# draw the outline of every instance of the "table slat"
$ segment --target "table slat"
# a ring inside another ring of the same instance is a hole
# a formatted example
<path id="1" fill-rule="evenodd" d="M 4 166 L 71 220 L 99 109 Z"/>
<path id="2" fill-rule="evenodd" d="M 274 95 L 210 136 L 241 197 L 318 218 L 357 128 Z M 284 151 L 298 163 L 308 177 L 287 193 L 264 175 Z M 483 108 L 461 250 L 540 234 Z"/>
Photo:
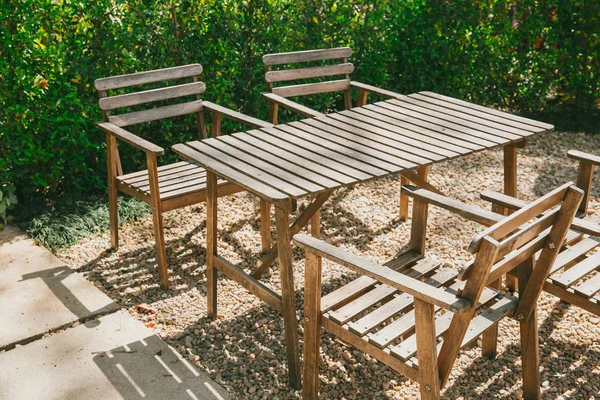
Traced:
<path id="1" fill-rule="evenodd" d="M 196 142 L 191 142 L 187 144 L 177 144 L 172 147 L 174 151 L 187 159 L 194 160 L 208 170 L 220 176 L 226 177 L 227 180 L 247 190 L 270 202 L 279 202 L 289 200 L 289 196 L 284 193 L 262 183 L 243 173 L 237 171 L 218 160 L 210 157 L 202 156 L 204 155 L 188 145 Z"/>
<path id="2" fill-rule="evenodd" d="M 388 109 L 402 115 L 408 116 L 424 122 L 438 126 L 442 129 L 450 129 L 476 137 L 494 142 L 497 145 L 510 143 L 510 139 L 503 138 L 472 128 L 467 127 L 427 115 L 424 115 L 416 111 L 409 109 L 387 102 L 379 102 L 373 104 L 376 106 Z"/>
<path id="3" fill-rule="evenodd" d="M 530 125 L 544 129 L 546 132 L 554 129 L 553 125 L 534 120 L 504 112 L 465 101 L 434 93 L 432 92 L 424 91 L 419 93 L 429 97 L 443 100 L 449 103 L 460 105 L 464 107 L 498 116 L 515 121 L 521 122 Z"/>
<path id="4" fill-rule="evenodd" d="M 365 139 L 341 130 L 317 120 L 311 119 L 293 123 L 291 125 L 323 138 L 328 139 L 334 137 L 337 143 L 343 143 L 357 149 L 363 149 L 362 152 L 392 163 L 403 168 L 415 168 L 419 163 L 428 162 L 428 160 L 418 157 L 406 157 L 401 153 L 397 157 L 398 152 L 388 151 L 385 147 L 381 146 L 381 142 Z"/>
<path id="5" fill-rule="evenodd" d="M 253 130 L 245 133 L 252 137 L 263 141 L 284 150 L 291 152 L 296 155 L 314 163 L 334 170 L 349 177 L 349 181 L 343 180 L 344 183 L 356 182 L 358 180 L 365 180 L 370 178 L 374 175 L 369 174 L 345 164 L 339 160 L 335 160 L 325 157 L 320 154 L 301 147 L 295 144 L 281 139 L 274 135 L 283 133 L 276 130 L 271 131 L 265 130 L 267 134 L 261 131 Z M 340 177 L 341 181 L 344 177 Z"/>
<path id="6" fill-rule="evenodd" d="M 196 150 L 203 155 L 208 156 L 244 174 L 250 179 L 257 181 L 274 188 L 293 197 L 306 195 L 307 191 L 296 186 L 276 176 L 255 167 L 255 161 L 245 161 L 238 159 L 205 143 L 210 139 L 204 139 L 206 140 L 190 142 L 189 146 Z"/>
<path id="7" fill-rule="evenodd" d="M 496 115 L 466 107 L 456 104 L 430 97 L 420 93 L 416 93 L 408 96 L 416 99 L 436 105 L 454 110 L 455 111 L 485 119 L 518 129 L 528 131 L 534 133 L 540 133 L 546 130 L 545 129 L 509 119 L 501 116 L 496 116 Z"/>
<path id="8" fill-rule="evenodd" d="M 427 135 L 419 134 L 384 120 L 385 117 L 376 118 L 378 115 L 368 110 L 360 110 L 363 112 L 359 112 L 358 111 L 346 111 L 339 113 L 368 124 L 388 130 L 399 135 L 407 136 L 426 143 L 439 147 L 444 148 L 455 153 L 464 155 L 474 152 L 466 146 L 459 146 L 452 143 L 445 137 L 444 138 L 434 137 Z"/>

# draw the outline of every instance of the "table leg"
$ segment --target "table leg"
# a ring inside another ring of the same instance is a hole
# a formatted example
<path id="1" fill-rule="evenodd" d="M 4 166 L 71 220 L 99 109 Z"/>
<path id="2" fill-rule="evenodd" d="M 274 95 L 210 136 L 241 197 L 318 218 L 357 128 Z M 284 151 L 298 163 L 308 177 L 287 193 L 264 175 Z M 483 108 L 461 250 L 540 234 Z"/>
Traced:
<path id="1" fill-rule="evenodd" d="M 270 203 L 266 202 L 267 201 L 260 199 L 260 220 L 261 248 L 263 252 L 267 252 L 271 247 L 270 224 Z"/>
<path id="2" fill-rule="evenodd" d="M 281 278 L 283 313 L 285 327 L 286 349 L 288 362 L 289 376 L 289 382 L 291 386 L 297 389 L 301 388 L 301 375 L 297 329 L 298 323 L 296 315 L 296 304 L 291 247 L 291 239 L 288 210 L 281 209 L 275 205 L 275 212 L 277 236 L 277 246 Z"/>
<path id="3" fill-rule="evenodd" d="M 214 258 L 217 253 L 217 203 L 218 199 L 217 192 L 217 179 L 214 173 L 207 171 L 206 175 L 207 185 L 206 201 L 207 225 L 207 303 L 207 313 L 210 318 L 216 319 L 217 315 L 217 272 L 214 265 Z"/>
<path id="4" fill-rule="evenodd" d="M 399 205 L 399 219 L 402 221 L 406 221 L 408 218 L 408 212 L 409 198 L 408 196 L 404 194 L 400 194 Z M 409 181 L 406 177 L 402 176 L 401 176 L 401 181 L 400 179 L 401 186 L 408 185 Z"/>
<path id="5" fill-rule="evenodd" d="M 517 149 L 525 147 L 527 141 L 522 141 L 517 143 L 505 146 L 504 149 L 504 194 L 517 198 L 518 197 L 517 188 Z M 510 275 L 506 275 L 506 284 L 513 292 L 518 290 L 518 281 L 514 276 L 509 274 Z M 506 215 L 512 212 L 506 209 L 501 213 Z"/>
<path id="6" fill-rule="evenodd" d="M 310 223 L 310 225 L 311 235 L 316 238 L 320 238 L 320 209 L 315 212 L 311 218 Z M 311 201 L 315 201 L 317 196 L 313 195 L 312 197 L 311 195 Z"/>

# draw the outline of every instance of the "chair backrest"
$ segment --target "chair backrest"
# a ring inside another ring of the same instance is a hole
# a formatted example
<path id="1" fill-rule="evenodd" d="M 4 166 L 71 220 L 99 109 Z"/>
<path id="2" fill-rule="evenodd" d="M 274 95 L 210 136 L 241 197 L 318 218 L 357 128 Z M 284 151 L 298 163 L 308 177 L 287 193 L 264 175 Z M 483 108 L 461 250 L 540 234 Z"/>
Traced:
<path id="1" fill-rule="evenodd" d="M 443 382 L 447 379 L 452 365 L 464 338 L 484 288 L 515 267 L 528 265 L 527 280 L 520 283 L 519 303 L 513 315 L 519 320 L 526 320 L 531 316 L 548 275 L 564 241 L 584 193 L 572 183 L 567 183 L 486 229 L 470 242 L 469 251 L 477 255 L 468 272 L 461 277 L 466 280 L 463 290 L 458 294 L 463 298 L 470 301 L 472 306 L 469 312 L 454 315 L 448 332 L 454 332 L 444 341 L 439 358 L 439 372 Z M 534 257 L 541 249 L 541 253 L 534 263 Z"/>
<path id="2" fill-rule="evenodd" d="M 270 54 L 263 56 L 263 60 L 266 69 L 265 78 L 269 91 L 282 97 L 291 97 L 338 91 L 344 91 L 348 100 L 350 93 L 350 75 L 354 69 L 353 64 L 348 62 L 348 58 L 352 55 L 352 49 L 348 47 Z M 274 87 L 277 83 L 319 78 L 329 78 L 343 75 L 343 79 L 330 80 L 311 83 L 296 84 Z M 309 65 L 298 68 L 296 64 L 312 63 L 326 60 L 333 60 L 338 62 L 330 65 Z M 286 64 L 292 64 L 293 68 L 273 70 L 273 66 L 281 66 Z M 346 108 L 351 108 L 351 104 L 346 104 Z"/>
<path id="3" fill-rule="evenodd" d="M 571 182 L 561 186 L 532 202 L 526 206 L 483 231 L 470 243 L 469 248 L 470 253 L 477 253 L 475 261 L 470 267 L 468 271 L 462 273 L 461 279 L 470 279 L 477 268 L 484 268 L 488 271 L 478 271 L 488 277 L 482 282 L 484 286 L 494 281 L 523 262 L 531 259 L 541 250 L 540 254 L 535 265 L 536 273 L 546 278 L 560 250 L 565 239 L 572 221 L 583 196 L 583 192 Z M 479 258 L 488 260 L 485 266 L 478 262 Z M 488 248 L 484 253 L 482 246 L 486 243 Z M 494 254 L 488 254 L 491 248 Z"/>
<path id="4" fill-rule="evenodd" d="M 98 79 L 94 82 L 100 96 L 99 107 L 103 110 L 104 120 L 120 127 L 193 113 L 197 115 L 199 128 L 203 138 L 205 137 L 204 124 L 202 116 L 202 103 L 199 95 L 204 92 L 206 88 L 205 84 L 198 80 L 203 68 L 199 63 L 188 65 L 149 71 Z M 162 105 L 142 110 L 111 115 L 112 110 L 186 97 L 192 97 L 193 100 L 176 104 Z M 131 88 L 135 86 L 138 90 L 109 96 L 109 91 L 119 89 Z M 165 83 L 164 87 L 154 88 L 147 90 L 139 90 L 140 86 L 159 83 Z M 167 82 L 184 80 L 188 82 L 168 85 Z"/>

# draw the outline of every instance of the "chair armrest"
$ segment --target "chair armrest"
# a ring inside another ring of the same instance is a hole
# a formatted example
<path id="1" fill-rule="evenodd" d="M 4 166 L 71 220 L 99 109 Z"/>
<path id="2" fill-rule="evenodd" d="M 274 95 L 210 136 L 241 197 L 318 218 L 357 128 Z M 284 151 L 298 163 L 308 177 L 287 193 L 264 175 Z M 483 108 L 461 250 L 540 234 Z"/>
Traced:
<path id="1" fill-rule="evenodd" d="M 355 81 L 350 82 L 351 87 L 356 89 L 363 90 L 376 95 L 387 98 L 400 98 L 403 96 L 400 94 L 395 92 L 380 88 L 370 85 Z"/>
<path id="2" fill-rule="evenodd" d="M 579 161 L 585 163 L 591 164 L 596 166 L 600 166 L 600 156 L 595 155 L 575 150 L 569 150 L 567 154 L 568 154 L 568 157 Z"/>
<path id="3" fill-rule="evenodd" d="M 390 268 L 379 265 L 367 259 L 342 250 L 323 241 L 308 235 L 298 234 L 293 237 L 294 243 L 305 250 L 313 252 L 320 256 L 345 266 L 354 271 L 377 280 L 396 289 L 407 293 L 417 298 L 438 306 L 454 313 L 461 313 L 467 310 L 471 306 L 471 302 L 467 300 L 438 288 L 429 285 L 421 281 L 395 271 Z"/>
<path id="4" fill-rule="evenodd" d="M 525 207 L 528 203 L 524 201 L 505 194 L 485 189 L 480 194 L 480 199 L 500 206 L 506 208 L 513 210 L 517 210 Z"/>
<path id="5" fill-rule="evenodd" d="M 249 116 L 239 112 L 216 104 L 208 101 L 203 101 L 202 106 L 212 112 L 225 116 L 231 119 L 248 125 L 254 127 L 259 128 L 263 128 L 274 127 L 271 123 Z"/>
<path id="6" fill-rule="evenodd" d="M 480 198 L 484 200 L 500 206 L 514 210 L 518 210 L 526 206 L 528 203 L 526 202 L 507 195 L 489 190 L 485 190 L 480 193 Z M 570 229 L 582 233 L 598 237 L 600 237 L 600 224 L 592 222 L 577 217 L 574 218 Z"/>
<path id="7" fill-rule="evenodd" d="M 283 107 L 290 109 L 300 114 L 310 117 L 321 117 L 325 115 L 310 108 L 302 105 L 298 103 L 273 93 L 264 92 L 260 93 L 271 102 L 277 103 Z"/>
<path id="8" fill-rule="evenodd" d="M 109 122 L 99 122 L 95 124 L 101 129 L 107 133 L 111 134 L 117 138 L 143 151 L 154 155 L 159 156 L 164 154 L 164 149 L 132 133 Z"/>
<path id="9" fill-rule="evenodd" d="M 504 218 L 502 215 L 471 205 L 462 202 L 424 189 L 409 185 L 404 185 L 401 189 L 402 193 L 419 200 L 427 203 L 432 204 L 460 215 L 470 220 L 481 224 L 485 226 L 491 226 L 498 222 Z"/>

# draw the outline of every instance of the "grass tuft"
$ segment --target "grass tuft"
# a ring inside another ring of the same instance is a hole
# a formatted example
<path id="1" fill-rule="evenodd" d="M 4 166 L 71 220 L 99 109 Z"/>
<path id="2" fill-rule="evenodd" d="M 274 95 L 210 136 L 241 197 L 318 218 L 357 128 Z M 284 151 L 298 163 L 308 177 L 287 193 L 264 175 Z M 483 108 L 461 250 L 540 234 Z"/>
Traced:
<path id="1" fill-rule="evenodd" d="M 31 219 L 24 227 L 26 233 L 38 243 L 54 253 L 58 250 L 72 246 L 82 239 L 92 234 L 108 230 L 110 225 L 108 204 L 105 197 L 101 199 L 76 200 L 60 204 L 54 210 L 46 211 Z M 119 220 L 121 224 L 136 220 L 150 213 L 150 209 L 147 204 L 137 199 L 129 197 L 125 198 L 119 196 L 118 201 Z"/>

